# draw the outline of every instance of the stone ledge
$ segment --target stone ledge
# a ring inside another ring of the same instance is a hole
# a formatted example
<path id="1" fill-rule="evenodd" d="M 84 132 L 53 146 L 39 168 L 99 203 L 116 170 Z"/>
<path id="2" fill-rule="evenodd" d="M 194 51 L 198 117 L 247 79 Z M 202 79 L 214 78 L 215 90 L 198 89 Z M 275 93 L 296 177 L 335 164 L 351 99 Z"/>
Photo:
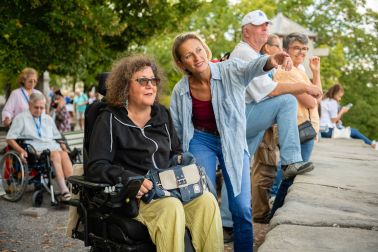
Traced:
<path id="1" fill-rule="evenodd" d="M 264 242 L 257 251 L 341 251 L 378 251 L 378 152 L 359 140 L 343 139 L 322 139 L 316 145 L 311 160 L 315 165 L 315 169 L 310 173 L 297 176 L 289 191 L 282 208 L 278 210 L 270 223 L 269 231 Z"/>
<path id="2" fill-rule="evenodd" d="M 353 228 L 323 227 L 313 227 L 290 225 L 279 225 L 269 232 L 266 237 L 266 241 L 259 247 L 258 252 L 276 252 L 303 251 L 309 252 L 316 251 L 316 252 L 323 251 L 353 251 L 376 252 L 378 248 L 378 232 L 361 229 Z"/>

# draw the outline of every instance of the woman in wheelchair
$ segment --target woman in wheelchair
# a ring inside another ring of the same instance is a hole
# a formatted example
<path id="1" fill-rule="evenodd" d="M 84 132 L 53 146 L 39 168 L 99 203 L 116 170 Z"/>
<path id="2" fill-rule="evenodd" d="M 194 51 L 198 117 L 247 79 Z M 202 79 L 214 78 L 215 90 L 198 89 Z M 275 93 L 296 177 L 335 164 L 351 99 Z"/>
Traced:
<path id="1" fill-rule="evenodd" d="M 16 141 L 18 139 L 25 139 L 25 143 L 33 146 L 37 153 L 42 153 L 45 149 L 50 149 L 50 158 L 53 164 L 55 172 L 55 179 L 60 189 L 61 197 L 63 201 L 70 200 L 71 195 L 64 179 L 71 176 L 73 172 L 73 168 L 64 143 L 60 144 L 55 139 L 61 139 L 61 135 L 57 129 L 52 118 L 44 113 L 43 113 L 46 103 L 45 97 L 40 93 L 34 93 L 30 95 L 29 104 L 29 109 L 19 114 L 15 117 L 6 137 L 8 145 L 17 152 L 24 163 L 26 163 L 28 154 Z"/>
<path id="2" fill-rule="evenodd" d="M 158 92 L 161 74 L 152 60 L 144 56 L 137 55 L 124 58 L 115 64 L 107 80 L 107 87 L 106 100 L 108 105 L 98 116 L 92 132 L 88 154 L 88 164 L 85 171 L 86 177 L 95 182 L 105 182 L 115 186 L 121 180 L 124 185 L 131 176 L 144 175 L 153 167 L 160 168 L 168 168 L 170 158 L 182 151 L 168 110 L 163 106 L 158 104 Z M 211 193 L 207 192 L 184 205 L 177 198 L 169 197 L 157 199 L 147 204 L 139 200 L 152 189 L 152 181 L 145 179 L 141 185 L 135 200 L 139 205 L 139 212 L 135 219 L 147 226 L 150 236 L 158 251 L 184 251 L 184 242 L 185 226 L 189 229 L 192 239 L 192 243 L 196 251 L 223 251 L 223 242 L 221 221 L 217 201 Z"/>

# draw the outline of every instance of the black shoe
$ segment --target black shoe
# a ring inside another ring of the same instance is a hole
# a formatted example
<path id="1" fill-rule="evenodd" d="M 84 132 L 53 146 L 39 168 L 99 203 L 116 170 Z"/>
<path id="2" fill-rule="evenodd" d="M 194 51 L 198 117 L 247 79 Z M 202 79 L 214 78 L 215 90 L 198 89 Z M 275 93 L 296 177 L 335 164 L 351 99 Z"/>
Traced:
<path id="1" fill-rule="evenodd" d="M 299 162 L 295 163 L 285 166 L 282 167 L 283 171 L 283 175 L 285 179 L 287 179 L 313 170 L 314 168 L 314 166 L 312 162 Z"/>
<path id="2" fill-rule="evenodd" d="M 223 231 L 224 243 L 229 243 L 233 242 L 233 240 L 234 234 L 233 236 L 234 231 L 232 227 L 223 227 Z"/>

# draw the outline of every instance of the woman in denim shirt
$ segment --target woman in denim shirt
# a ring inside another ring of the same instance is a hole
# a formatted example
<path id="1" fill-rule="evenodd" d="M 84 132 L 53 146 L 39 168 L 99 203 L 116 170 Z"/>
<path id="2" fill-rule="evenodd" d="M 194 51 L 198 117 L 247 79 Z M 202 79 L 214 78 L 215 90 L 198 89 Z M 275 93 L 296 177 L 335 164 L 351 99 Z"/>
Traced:
<path id="1" fill-rule="evenodd" d="M 234 222 L 234 251 L 252 251 L 253 246 L 252 215 L 250 201 L 250 185 L 249 156 L 246 141 L 245 96 L 245 88 L 254 77 L 262 75 L 279 64 L 283 64 L 284 68 L 290 69 L 292 62 L 286 53 L 280 53 L 269 57 L 265 56 L 250 62 L 246 62 L 238 60 L 230 60 L 214 64 L 210 62 L 211 52 L 206 44 L 194 33 L 184 33 L 176 37 L 172 47 L 172 56 L 177 67 L 186 74 L 175 86 L 171 99 L 171 112 L 173 121 L 183 146 L 183 150 L 192 152 L 196 158 L 198 164 L 204 167 L 211 181 L 215 184 L 216 170 L 216 163 L 218 158 L 225 181 L 229 198 L 230 208 Z"/>

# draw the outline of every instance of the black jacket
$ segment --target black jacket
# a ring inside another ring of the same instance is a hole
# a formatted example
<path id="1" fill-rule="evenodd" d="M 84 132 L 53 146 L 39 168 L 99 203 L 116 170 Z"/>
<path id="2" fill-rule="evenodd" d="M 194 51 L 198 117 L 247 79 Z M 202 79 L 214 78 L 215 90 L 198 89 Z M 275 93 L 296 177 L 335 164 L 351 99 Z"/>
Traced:
<path id="1" fill-rule="evenodd" d="M 88 164 L 86 168 L 86 176 L 91 180 L 97 182 L 105 182 L 113 185 L 119 182 L 118 178 L 121 177 L 124 183 L 128 177 L 138 175 L 144 175 L 153 167 L 163 169 L 169 167 L 169 159 L 174 155 L 182 152 L 181 147 L 168 110 L 163 105 L 153 105 L 151 113 L 151 118 L 144 128 L 137 127 L 130 119 L 126 110 L 122 108 L 108 107 L 99 114 L 93 127 L 90 142 L 88 156 Z"/>

